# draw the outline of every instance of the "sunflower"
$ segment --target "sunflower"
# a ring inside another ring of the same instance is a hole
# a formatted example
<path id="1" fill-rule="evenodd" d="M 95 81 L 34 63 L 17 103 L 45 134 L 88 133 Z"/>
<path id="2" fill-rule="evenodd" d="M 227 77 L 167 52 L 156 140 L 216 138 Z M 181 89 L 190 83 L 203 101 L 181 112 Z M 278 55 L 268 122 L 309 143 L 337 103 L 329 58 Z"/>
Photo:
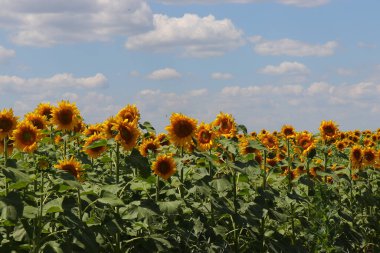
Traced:
<path id="1" fill-rule="evenodd" d="M 27 113 L 24 118 L 25 120 L 30 122 L 34 126 L 38 129 L 41 130 L 45 129 L 47 126 L 47 122 L 45 116 L 35 113 Z"/>
<path id="2" fill-rule="evenodd" d="M 60 160 L 58 164 L 54 165 L 55 168 L 66 171 L 73 175 L 73 176 L 79 180 L 81 179 L 82 174 L 82 170 L 80 162 L 75 159 L 73 158 L 75 157 L 71 157 L 69 160 L 65 159 L 66 160 Z"/>
<path id="3" fill-rule="evenodd" d="M 173 113 L 170 118 L 170 122 L 171 124 L 165 128 L 168 132 L 168 136 L 170 140 L 174 145 L 183 147 L 187 145 L 192 142 L 192 138 L 196 132 L 196 128 L 197 122 L 196 120 L 179 113 Z"/>
<path id="4" fill-rule="evenodd" d="M 106 121 L 103 122 L 103 133 L 106 135 L 107 139 L 110 139 L 115 137 L 117 133 L 117 132 L 113 130 L 113 124 L 117 123 L 116 122 L 116 118 L 112 116 L 113 117 L 109 117 Z"/>
<path id="5" fill-rule="evenodd" d="M 305 132 L 301 132 L 303 133 L 299 133 L 296 138 L 296 144 L 304 150 L 308 148 L 309 146 L 313 144 L 313 138 L 311 133 Z"/>
<path id="6" fill-rule="evenodd" d="M 58 106 L 53 108 L 52 113 L 52 122 L 56 125 L 59 130 L 65 130 L 69 131 L 74 130 L 74 129 L 80 121 L 80 113 L 78 109 L 74 103 L 72 104 L 67 101 L 62 101 L 58 103 Z"/>
<path id="7" fill-rule="evenodd" d="M 258 149 L 251 147 L 249 142 L 250 140 L 250 138 L 243 138 L 239 140 L 239 146 L 240 154 L 244 155 L 251 154 L 256 154 L 261 152 Z"/>
<path id="8" fill-rule="evenodd" d="M 339 130 L 338 127 L 335 122 L 331 121 L 322 121 L 319 128 L 321 135 L 322 139 L 326 141 L 329 141 L 333 139 L 337 136 Z"/>
<path id="9" fill-rule="evenodd" d="M 367 166 L 371 166 L 375 164 L 376 160 L 376 151 L 372 148 L 371 148 L 368 147 L 363 150 L 363 161 L 362 159 L 363 165 Z"/>
<path id="10" fill-rule="evenodd" d="M 12 135 L 12 140 L 14 140 L 14 146 L 20 150 L 30 153 L 36 150 L 38 141 L 41 139 L 41 135 L 39 130 L 29 122 L 27 121 L 21 121 L 17 126 Z"/>
<path id="11" fill-rule="evenodd" d="M 353 146 L 350 153 L 350 157 L 352 168 L 357 169 L 361 167 L 361 165 L 363 157 L 363 152 L 360 146 L 356 145 L 354 146 Z"/>
<path id="12" fill-rule="evenodd" d="M 155 139 L 147 138 L 149 139 L 144 139 L 144 140 L 141 144 L 139 148 L 139 150 L 142 156 L 146 157 L 149 155 L 149 151 L 151 151 L 153 153 L 157 153 L 157 151 L 160 147 L 161 146 L 159 140 Z"/>
<path id="13" fill-rule="evenodd" d="M 85 127 L 86 127 L 84 122 L 81 120 L 79 120 L 75 126 L 73 130 L 75 133 L 82 133 L 80 132 L 84 131 Z"/>
<path id="14" fill-rule="evenodd" d="M 12 109 L 6 110 L 7 109 L 2 109 L 4 110 L 0 111 L 0 139 L 2 139 L 6 137 L 16 128 L 17 122 L 18 117 L 15 117 Z"/>
<path id="15" fill-rule="evenodd" d="M 281 130 L 281 133 L 288 139 L 293 138 L 297 135 L 296 134 L 294 127 L 290 125 L 284 125 Z"/>
<path id="16" fill-rule="evenodd" d="M 88 137 L 93 135 L 96 134 L 101 134 L 99 133 L 103 132 L 103 128 L 102 124 L 96 123 L 98 124 L 92 124 L 87 126 L 87 127 L 83 132 L 84 135 Z"/>
<path id="17" fill-rule="evenodd" d="M 222 112 L 220 112 L 217 116 L 213 123 L 212 122 L 213 127 L 218 127 L 217 131 L 217 135 L 226 137 L 228 137 L 226 138 L 235 136 L 236 132 L 236 124 L 234 119 L 231 114 L 226 114 Z"/>
<path id="18" fill-rule="evenodd" d="M 339 151 L 344 151 L 342 150 L 346 147 L 346 143 L 343 141 L 337 141 L 335 144 L 337 148 Z"/>
<path id="19" fill-rule="evenodd" d="M 304 154 L 302 155 L 308 158 L 313 158 L 316 154 L 317 153 L 315 144 L 314 143 L 309 146 L 308 147 L 308 148 L 304 150 L 302 154 Z"/>
<path id="20" fill-rule="evenodd" d="M 14 147 L 14 141 L 12 139 L 8 139 L 7 142 L 7 153 L 8 157 L 12 154 Z M 0 154 L 4 154 L 4 139 L 0 139 Z"/>
<path id="21" fill-rule="evenodd" d="M 127 105 L 127 106 L 123 108 L 118 112 L 116 117 L 120 118 L 123 120 L 128 120 L 129 122 L 133 122 L 136 124 L 137 124 L 140 118 L 140 114 L 138 109 L 137 109 L 136 105 Z"/>
<path id="22" fill-rule="evenodd" d="M 278 146 L 278 142 L 277 138 L 273 135 L 267 132 L 268 133 L 262 134 L 259 137 L 259 138 L 263 145 L 270 149 L 276 149 Z"/>
<path id="23" fill-rule="evenodd" d="M 136 146 L 138 137 L 140 136 L 140 132 L 135 122 L 130 122 L 126 119 L 127 120 L 122 120 L 120 117 L 115 124 L 114 122 L 113 129 L 113 130 L 117 131 L 117 135 L 115 136 L 115 140 L 122 145 L 123 149 L 127 151 L 132 149 Z"/>
<path id="24" fill-rule="evenodd" d="M 154 173 L 155 174 L 161 177 L 166 180 L 173 175 L 176 171 L 176 165 L 174 160 L 172 156 L 166 155 L 160 155 L 162 156 L 158 156 L 156 160 L 154 161 L 152 165 L 152 169 Z"/>
<path id="25" fill-rule="evenodd" d="M 157 135 L 156 139 L 159 141 L 161 146 L 166 146 L 170 145 L 170 142 L 167 135 L 164 133 L 159 133 L 161 134 Z"/>
<path id="26" fill-rule="evenodd" d="M 96 158 L 100 156 L 101 154 L 107 150 L 107 146 L 102 146 L 91 148 L 87 148 L 95 142 L 98 141 L 103 140 L 107 140 L 101 135 L 96 133 L 87 138 L 83 147 L 83 151 L 89 156 L 92 158 Z"/>
<path id="27" fill-rule="evenodd" d="M 214 143 L 215 133 L 212 131 L 211 126 L 210 124 L 205 124 L 203 121 L 198 127 L 196 132 L 196 136 L 197 142 L 199 149 L 204 151 L 206 150 L 210 150 L 212 147 Z"/>
<path id="28" fill-rule="evenodd" d="M 49 103 L 40 103 L 37 107 L 34 112 L 45 117 L 49 121 L 52 117 L 53 106 Z"/>

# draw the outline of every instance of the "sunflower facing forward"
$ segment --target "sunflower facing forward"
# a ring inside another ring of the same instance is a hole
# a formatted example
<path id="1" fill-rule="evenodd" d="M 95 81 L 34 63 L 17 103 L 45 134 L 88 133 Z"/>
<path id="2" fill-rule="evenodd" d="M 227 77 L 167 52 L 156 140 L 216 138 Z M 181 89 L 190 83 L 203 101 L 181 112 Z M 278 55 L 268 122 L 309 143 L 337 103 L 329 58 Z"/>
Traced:
<path id="1" fill-rule="evenodd" d="M 55 168 L 68 172 L 73 175 L 76 179 L 80 180 L 82 175 L 82 170 L 80 162 L 75 159 L 73 158 L 75 157 L 71 157 L 69 160 L 65 159 L 66 160 L 61 160 L 57 163 L 59 164 L 54 165 Z"/>
<path id="2" fill-rule="evenodd" d="M 216 134 L 212 131 L 211 126 L 210 124 L 206 124 L 202 122 L 198 127 L 197 129 L 196 136 L 198 146 L 200 150 L 207 150 L 211 149 L 214 143 L 215 135 Z"/>
<path id="3" fill-rule="evenodd" d="M 45 117 L 48 121 L 52 118 L 52 114 L 53 106 L 49 103 L 40 103 L 37 107 L 34 112 L 40 115 Z"/>
<path id="4" fill-rule="evenodd" d="M 0 111 L 0 139 L 2 139 L 6 137 L 16 128 L 17 122 L 17 117 L 14 116 L 13 111 L 12 109 L 6 110 L 8 109 L 2 109 L 4 110 Z"/>
<path id="5" fill-rule="evenodd" d="M 236 135 L 236 124 L 234 119 L 231 114 L 226 114 L 222 112 L 220 112 L 217 116 L 213 123 L 213 124 L 214 127 L 218 127 L 217 134 L 226 137 L 232 137 Z"/>
<path id="6" fill-rule="evenodd" d="M 125 151 L 131 150 L 132 149 L 136 146 L 139 135 L 140 137 L 140 132 L 135 122 L 130 122 L 127 120 L 123 120 L 119 117 L 117 121 L 113 126 L 113 130 L 117 131 L 117 135 L 115 136 L 115 140 L 119 143 L 121 144 Z"/>
<path id="7" fill-rule="evenodd" d="M 150 138 L 146 139 L 144 139 L 144 140 L 141 144 L 139 148 L 140 154 L 145 157 L 147 157 L 149 154 L 149 152 L 156 153 L 161 146 L 159 140 Z"/>
<path id="8" fill-rule="evenodd" d="M 30 153 L 36 150 L 37 148 L 38 141 L 41 139 L 41 135 L 39 130 L 29 122 L 27 121 L 23 121 L 18 124 L 11 137 L 14 142 L 14 146 L 20 150 L 26 152 Z"/>
<path id="9" fill-rule="evenodd" d="M 106 140 L 106 139 L 103 135 L 97 134 L 96 133 L 87 138 L 87 139 L 83 147 L 83 151 L 90 157 L 93 158 L 97 158 L 108 149 L 106 145 L 90 148 L 89 147 L 98 141 Z"/>
<path id="10" fill-rule="evenodd" d="M 331 121 L 322 121 L 319 128 L 321 135 L 322 139 L 328 141 L 332 140 L 337 136 L 339 131 L 338 127 L 336 123 L 330 120 Z"/>
<path id="11" fill-rule="evenodd" d="M 38 129 L 41 130 L 46 128 L 47 126 L 47 122 L 46 117 L 40 114 L 34 113 L 29 113 L 25 115 L 25 120 L 28 121 Z"/>
<path id="12" fill-rule="evenodd" d="M 173 113 L 170 118 L 170 125 L 165 128 L 168 132 L 168 136 L 171 142 L 172 143 L 177 146 L 184 147 L 191 143 L 196 130 L 197 121 L 194 119 L 179 113 Z"/>
<path id="13" fill-rule="evenodd" d="M 167 155 L 162 155 L 157 157 L 156 161 L 154 161 L 152 165 L 152 169 L 154 173 L 155 174 L 166 180 L 172 176 L 176 171 L 176 165 L 174 160 L 171 156 Z"/>
<path id="14" fill-rule="evenodd" d="M 53 108 L 52 111 L 52 120 L 55 125 L 56 125 L 58 130 L 65 130 L 69 131 L 74 130 L 74 129 L 80 121 L 80 113 L 78 109 L 75 104 L 70 103 L 67 101 L 62 101 L 58 103 L 58 106 Z"/>

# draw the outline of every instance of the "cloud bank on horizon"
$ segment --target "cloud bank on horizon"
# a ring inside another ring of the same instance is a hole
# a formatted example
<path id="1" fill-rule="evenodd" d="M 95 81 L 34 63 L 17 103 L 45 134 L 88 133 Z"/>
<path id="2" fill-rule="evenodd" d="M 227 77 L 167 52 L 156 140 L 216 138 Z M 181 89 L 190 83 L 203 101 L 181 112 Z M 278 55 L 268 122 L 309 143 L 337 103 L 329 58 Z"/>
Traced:
<path id="1" fill-rule="evenodd" d="M 268 129 L 273 130 L 278 129 L 284 124 L 293 124 L 298 130 L 307 129 L 315 132 L 322 119 L 335 119 L 343 129 L 375 129 L 380 127 L 376 119 L 380 116 L 380 106 L 377 101 L 380 94 L 380 35 L 374 32 L 380 22 L 375 10 L 380 7 L 380 1 L 365 4 L 352 0 L 345 1 L 345 12 L 341 11 L 343 2 L 331 0 L 185 0 L 181 1 L 167 0 L 146 1 L 134 0 L 88 0 L 68 1 L 28 0 L 14 1 L 0 0 L 0 108 L 12 107 L 20 116 L 31 110 L 40 102 L 48 101 L 54 103 L 63 99 L 76 102 L 81 110 L 86 121 L 91 123 L 103 121 L 127 104 L 134 103 L 140 108 L 143 120 L 148 120 L 162 132 L 172 112 L 182 112 L 205 122 L 212 121 L 220 110 L 233 114 L 237 121 L 252 130 Z"/>

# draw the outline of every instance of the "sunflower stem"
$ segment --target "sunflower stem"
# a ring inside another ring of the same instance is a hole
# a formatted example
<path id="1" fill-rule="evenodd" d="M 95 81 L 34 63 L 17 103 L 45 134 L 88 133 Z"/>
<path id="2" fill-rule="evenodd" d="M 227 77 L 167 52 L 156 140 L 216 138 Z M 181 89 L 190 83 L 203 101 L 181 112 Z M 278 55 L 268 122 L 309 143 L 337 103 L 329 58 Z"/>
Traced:
<path id="1" fill-rule="evenodd" d="M 116 163 L 115 165 L 116 169 L 115 167 L 116 171 L 116 184 L 119 184 L 119 168 L 120 152 L 120 147 L 119 143 L 116 143 Z"/>
<path id="2" fill-rule="evenodd" d="M 263 188 L 265 191 L 266 187 L 267 181 L 266 183 L 267 177 L 266 166 L 267 150 L 264 150 L 263 165 L 263 169 L 262 167 L 263 173 L 262 171 L 263 177 Z"/>
<path id="3" fill-rule="evenodd" d="M 4 149 L 4 171 L 7 167 L 8 153 L 8 139 L 6 136 L 3 141 Z M 7 176 L 4 177 L 5 183 L 5 190 L 7 196 L 9 192 L 8 179 L 7 181 Z"/>
<path id="4" fill-rule="evenodd" d="M 78 217 L 81 221 L 82 219 L 82 211 L 81 200 L 80 189 L 78 186 L 77 191 L 77 195 L 78 211 Z"/>
<path id="5" fill-rule="evenodd" d="M 160 176 L 156 175 L 156 198 L 155 199 L 157 203 L 159 200 L 159 177 Z"/>
<path id="6" fill-rule="evenodd" d="M 292 188 L 292 164 L 290 156 L 290 140 L 291 139 L 287 138 L 287 153 L 288 169 L 288 192 L 290 192 Z"/>
<path id="7" fill-rule="evenodd" d="M 65 137 L 64 139 L 64 144 L 63 157 L 64 161 L 66 159 L 67 145 L 67 141 Z"/>

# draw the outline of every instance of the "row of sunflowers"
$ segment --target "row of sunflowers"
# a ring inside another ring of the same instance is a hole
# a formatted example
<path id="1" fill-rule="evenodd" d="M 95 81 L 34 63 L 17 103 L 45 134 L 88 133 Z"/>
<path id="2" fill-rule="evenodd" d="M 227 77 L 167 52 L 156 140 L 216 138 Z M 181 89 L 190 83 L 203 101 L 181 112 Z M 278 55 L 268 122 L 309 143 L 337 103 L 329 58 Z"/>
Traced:
<path id="1" fill-rule="evenodd" d="M 0 252 L 140 252 L 144 250 L 171 252 L 373 252 L 380 249 L 376 243 L 380 237 L 380 218 L 378 210 L 380 205 L 380 131 L 341 131 L 334 121 L 321 121 L 318 133 L 296 131 L 292 125 L 285 125 L 278 131 L 248 132 L 245 126 L 237 124 L 232 115 L 220 112 L 212 123 L 204 123 L 180 113 L 173 113 L 165 133 L 158 134 L 149 122 L 140 122 L 140 114 L 136 105 L 128 105 L 102 123 L 86 124 L 75 104 L 62 100 L 55 106 L 48 103 L 41 103 L 21 120 L 9 108 L 0 111 L 0 150 L 2 166 L 0 200 L 1 217 L 0 222 Z"/>

